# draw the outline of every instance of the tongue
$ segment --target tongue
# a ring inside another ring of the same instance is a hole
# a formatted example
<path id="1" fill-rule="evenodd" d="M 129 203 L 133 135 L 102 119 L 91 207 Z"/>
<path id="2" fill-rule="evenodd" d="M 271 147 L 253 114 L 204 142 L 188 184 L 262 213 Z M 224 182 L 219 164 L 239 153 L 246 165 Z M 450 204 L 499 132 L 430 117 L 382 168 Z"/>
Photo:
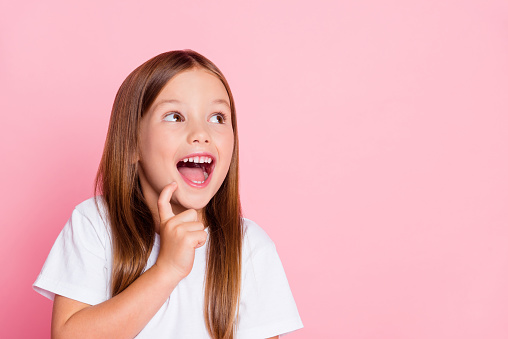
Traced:
<path id="1" fill-rule="evenodd" d="M 200 167 L 179 167 L 178 169 L 181 175 L 192 181 L 204 181 L 205 179 L 203 171 L 204 170 Z"/>

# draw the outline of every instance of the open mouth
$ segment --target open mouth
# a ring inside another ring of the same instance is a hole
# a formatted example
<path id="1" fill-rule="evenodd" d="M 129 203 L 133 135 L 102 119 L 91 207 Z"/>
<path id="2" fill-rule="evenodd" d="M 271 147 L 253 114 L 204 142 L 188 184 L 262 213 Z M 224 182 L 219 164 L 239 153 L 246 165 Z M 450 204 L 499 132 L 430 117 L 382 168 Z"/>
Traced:
<path id="1" fill-rule="evenodd" d="M 181 160 L 177 164 L 177 168 L 182 177 L 190 184 L 193 186 L 199 186 L 201 187 L 206 185 L 212 173 L 215 166 L 215 161 L 213 157 L 208 155 L 191 155 Z"/>

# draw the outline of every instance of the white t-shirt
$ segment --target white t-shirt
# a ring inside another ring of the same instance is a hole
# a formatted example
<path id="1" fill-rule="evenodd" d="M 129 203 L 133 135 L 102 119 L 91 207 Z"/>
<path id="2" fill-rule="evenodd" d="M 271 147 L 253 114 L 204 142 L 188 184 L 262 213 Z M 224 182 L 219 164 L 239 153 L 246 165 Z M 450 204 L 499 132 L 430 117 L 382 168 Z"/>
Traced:
<path id="1" fill-rule="evenodd" d="M 98 211 L 93 197 L 77 206 L 55 242 L 47 259 L 33 287 L 39 293 L 51 299 L 57 294 L 91 305 L 99 304 L 110 298 L 110 289 L 112 266 L 112 251 L 109 224 L 103 220 L 105 208 L 101 198 L 97 199 L 102 213 Z M 300 317 L 281 262 L 273 242 L 265 232 L 253 221 L 244 218 L 245 235 L 242 253 L 242 279 L 237 338 L 242 339 L 257 339 L 286 334 L 303 327 Z M 196 250 L 192 272 L 180 282 L 163 305 L 136 338 L 209 338 L 203 315 L 204 299 L 204 284 L 207 240 L 206 244 Z M 154 246 L 148 261 L 146 269 L 150 268 L 155 262 L 159 253 L 160 239 L 156 233 Z"/>

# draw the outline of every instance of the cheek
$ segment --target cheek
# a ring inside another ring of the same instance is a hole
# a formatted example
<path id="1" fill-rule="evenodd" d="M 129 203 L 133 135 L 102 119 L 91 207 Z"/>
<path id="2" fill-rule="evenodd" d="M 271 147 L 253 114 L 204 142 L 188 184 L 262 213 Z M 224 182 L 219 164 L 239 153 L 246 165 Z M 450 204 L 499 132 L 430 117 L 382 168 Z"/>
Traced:
<path id="1" fill-rule="evenodd" d="M 229 168 L 229 164 L 231 160 L 234 147 L 234 135 L 232 131 L 229 132 L 231 133 L 227 133 L 223 134 L 219 140 L 218 145 L 219 148 L 224 160 L 226 160 L 227 164 L 226 168 Z"/>
<path id="2" fill-rule="evenodd" d="M 171 135 L 167 135 L 167 133 L 157 133 L 157 131 L 154 131 L 150 133 L 149 132 L 148 136 L 142 139 L 140 137 L 140 143 L 139 147 L 140 151 L 140 156 L 142 161 L 155 161 L 159 162 L 162 160 L 163 162 L 172 160 L 172 158 L 175 152 L 174 145 L 176 145 L 176 141 L 172 140 Z"/>
<path id="3" fill-rule="evenodd" d="M 172 181 L 176 180 L 178 173 L 174 161 L 175 149 L 171 146 L 175 143 L 167 142 L 162 142 L 153 138 L 149 138 L 145 143 L 140 144 L 139 165 L 143 172 L 146 181 L 151 186 L 153 190 L 159 193 L 165 185 Z"/>

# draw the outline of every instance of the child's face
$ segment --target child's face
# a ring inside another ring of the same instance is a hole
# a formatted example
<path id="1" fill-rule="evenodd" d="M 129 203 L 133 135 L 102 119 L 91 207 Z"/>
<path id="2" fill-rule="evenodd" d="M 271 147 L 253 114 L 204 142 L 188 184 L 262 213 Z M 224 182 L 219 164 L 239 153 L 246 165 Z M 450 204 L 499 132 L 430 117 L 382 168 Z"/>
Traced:
<path id="1" fill-rule="evenodd" d="M 138 151 L 139 171 L 140 180 L 144 196 L 153 212 L 157 211 L 157 200 L 161 191 L 168 184 L 176 180 L 178 186 L 171 199 L 171 204 L 175 214 L 190 208 L 201 210 L 217 192 L 225 178 L 229 169 L 234 145 L 234 135 L 231 122 L 231 112 L 228 94 L 223 84 L 215 75 L 201 68 L 197 68 L 179 73 L 167 83 L 141 120 Z M 200 161 L 203 156 L 205 163 L 196 163 L 196 156 Z M 206 162 L 211 158 L 212 163 Z M 191 162 L 186 159 L 193 158 Z"/>

